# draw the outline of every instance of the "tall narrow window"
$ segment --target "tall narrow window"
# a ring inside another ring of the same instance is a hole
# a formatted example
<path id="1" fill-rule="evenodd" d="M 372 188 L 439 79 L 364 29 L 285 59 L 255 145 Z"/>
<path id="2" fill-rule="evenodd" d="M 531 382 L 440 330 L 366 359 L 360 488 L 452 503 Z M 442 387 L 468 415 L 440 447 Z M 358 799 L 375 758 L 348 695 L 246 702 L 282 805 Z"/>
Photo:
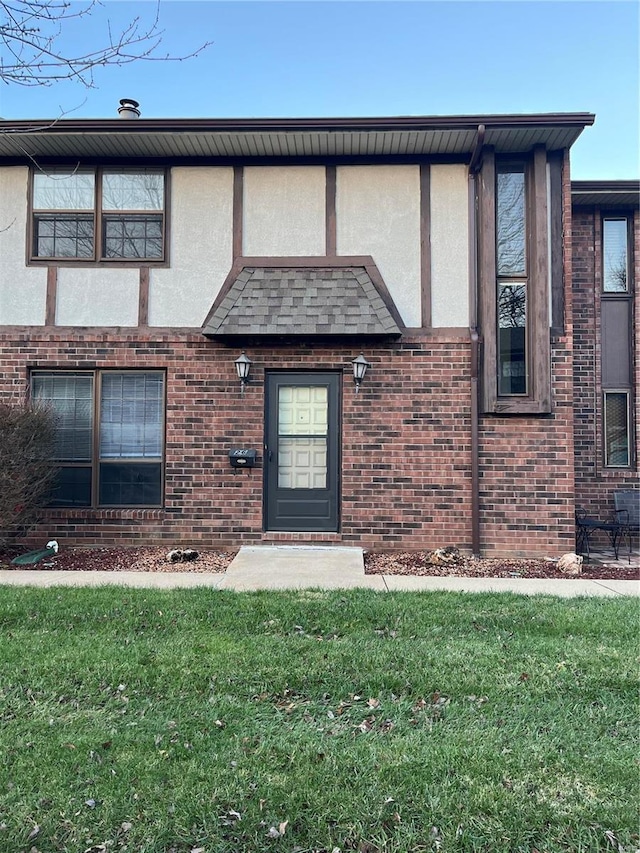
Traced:
<path id="1" fill-rule="evenodd" d="M 615 218 L 603 218 L 603 292 L 608 293 L 628 293 L 628 254 L 627 241 L 628 227 L 626 218 Z"/>
<path id="2" fill-rule="evenodd" d="M 629 392 L 604 392 L 604 401 L 605 465 L 609 467 L 628 467 L 630 463 L 630 454 L 629 403 Z"/>
<path id="3" fill-rule="evenodd" d="M 528 308 L 527 301 L 526 203 L 524 166 L 500 166 L 497 173 L 496 208 L 497 310 L 498 336 L 498 395 L 526 395 L 528 390 L 527 323 Z"/>

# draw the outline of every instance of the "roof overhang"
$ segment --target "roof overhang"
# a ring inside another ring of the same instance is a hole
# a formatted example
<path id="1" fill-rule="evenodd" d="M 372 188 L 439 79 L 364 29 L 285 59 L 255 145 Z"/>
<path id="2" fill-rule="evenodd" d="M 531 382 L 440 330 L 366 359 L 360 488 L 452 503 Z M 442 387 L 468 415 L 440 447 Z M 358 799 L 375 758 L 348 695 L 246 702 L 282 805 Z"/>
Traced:
<path id="1" fill-rule="evenodd" d="M 226 339 L 326 339 L 363 337 L 372 338 L 398 338 L 404 327 L 399 313 L 371 256 L 336 257 L 256 258 L 239 258 L 234 264 L 204 323 L 202 331 L 205 336 Z"/>
<path id="2" fill-rule="evenodd" d="M 571 181 L 571 197 L 573 206 L 596 206 L 609 208 L 622 207 L 638 207 L 640 203 L 640 180 L 593 180 L 589 181 Z"/>
<path id="3" fill-rule="evenodd" d="M 29 162 L 33 159 L 122 161 L 140 159 L 168 162 L 193 161 L 262 161 L 278 159 L 341 159 L 445 157 L 470 159 L 476 145 L 479 127 L 484 127 L 484 143 L 500 154 L 527 152 L 537 144 L 552 150 L 570 148 L 585 127 L 593 124 L 595 115 L 581 112 L 520 115 L 491 115 L 364 118 L 319 118 L 297 119 L 260 118 L 244 119 L 79 119 L 0 121 L 0 162 L 9 163 Z"/>

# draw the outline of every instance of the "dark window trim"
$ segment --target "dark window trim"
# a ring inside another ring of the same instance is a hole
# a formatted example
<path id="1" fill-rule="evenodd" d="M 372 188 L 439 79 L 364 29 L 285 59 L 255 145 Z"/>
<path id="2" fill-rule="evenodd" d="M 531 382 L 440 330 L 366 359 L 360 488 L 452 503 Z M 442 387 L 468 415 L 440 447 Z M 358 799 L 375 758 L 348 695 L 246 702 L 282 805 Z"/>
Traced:
<path id="1" fill-rule="evenodd" d="M 628 387 L 626 388 L 607 388 L 602 390 L 601 402 L 602 408 L 602 447 L 603 467 L 609 471 L 621 470 L 622 471 L 627 471 L 634 468 L 634 443 L 632 439 L 633 433 L 633 414 L 632 407 L 633 397 L 632 388 Z M 627 449 L 627 463 L 623 465 L 615 464 L 611 464 L 607 458 L 607 413 L 606 398 L 608 394 L 623 394 L 626 398 L 626 427 Z"/>
<path id="2" fill-rule="evenodd" d="M 630 358 L 630 374 L 627 381 L 619 382 L 615 385 L 603 384 L 600 394 L 602 439 L 602 463 L 604 470 L 612 474 L 617 471 L 623 473 L 635 469 L 637 463 L 635 433 L 636 428 L 635 409 L 636 392 L 633 371 L 634 358 L 633 353 L 634 340 L 633 309 L 636 287 L 635 275 L 634 232 L 634 223 L 637 212 L 627 207 L 620 209 L 604 207 L 596 212 L 599 228 L 599 261 L 600 285 L 596 293 L 600 300 L 600 317 L 602 317 L 604 303 L 627 303 L 629 307 L 629 324 L 620 330 L 620 334 L 626 337 Z M 604 286 L 604 222 L 609 219 L 625 220 L 627 224 L 627 289 L 623 291 L 605 291 Z M 626 398 L 628 461 L 627 465 L 612 465 L 608 463 L 607 454 L 606 398 L 607 394 L 625 394 Z M 605 358 L 604 345 L 601 339 L 601 359 Z M 605 363 L 601 363 L 601 372 L 605 369 Z"/>
<path id="3" fill-rule="evenodd" d="M 63 468 L 89 468 L 91 472 L 91 506 L 70 506 L 50 507 L 57 509 L 94 509 L 98 510 L 111 509 L 159 509 L 164 507 L 166 459 L 166 422 L 167 374 L 165 369 L 157 368 L 141 369 L 97 368 L 92 370 L 78 369 L 32 368 L 29 377 L 29 386 L 32 390 L 34 377 L 38 375 L 58 375 L 89 376 L 93 377 L 92 400 L 92 452 L 90 461 L 52 460 Z M 161 433 L 161 452 L 159 460 L 151 460 L 147 458 L 127 457 L 126 463 L 139 464 L 160 465 L 160 502 L 156 504 L 101 504 L 99 500 L 100 464 L 123 464 L 123 459 L 100 459 L 99 443 L 100 439 L 100 419 L 101 383 L 103 374 L 119 375 L 148 374 L 160 374 L 163 380 L 161 407 L 162 416 Z"/>
<path id="4" fill-rule="evenodd" d="M 551 357 L 549 303 L 549 238 L 547 153 L 543 146 L 536 146 L 531 153 L 518 158 L 511 156 L 498 159 L 492 147 L 485 148 L 478 189 L 479 229 L 479 277 L 480 281 L 479 304 L 483 344 L 481 405 L 485 413 L 508 414 L 548 414 L 551 410 L 551 382 L 550 373 Z M 525 164 L 528 263 L 526 276 L 528 305 L 527 329 L 529 344 L 527 393 L 523 395 L 498 395 L 497 308 L 496 182 L 498 163 Z"/>
<path id="5" fill-rule="evenodd" d="M 137 268 L 142 266 L 149 267 L 168 267 L 170 236 L 169 214 L 171 199 L 171 170 L 166 167 L 151 165 L 138 166 L 94 165 L 84 163 L 78 168 L 83 171 L 91 170 L 95 174 L 94 207 L 92 211 L 70 211 L 65 210 L 53 211 L 34 207 L 34 182 L 35 168 L 30 168 L 28 192 L 26 250 L 26 262 L 28 266 L 85 267 L 98 267 L 111 266 Z M 102 258 L 103 228 L 103 215 L 114 214 L 114 211 L 103 211 L 102 206 L 102 173 L 107 172 L 130 173 L 139 173 L 143 170 L 156 171 L 164 175 L 164 205 L 162 211 L 122 211 L 123 214 L 143 213 L 162 216 L 162 256 L 157 258 Z M 35 217 L 39 213 L 45 214 L 50 213 L 81 213 L 93 216 L 94 230 L 94 251 L 92 257 L 40 257 L 35 254 Z M 67 168 L 60 164 L 52 164 L 49 168 L 53 170 Z"/>
<path id="6" fill-rule="evenodd" d="M 631 299 L 635 291 L 634 268 L 634 211 L 629 209 L 618 210 L 603 208 L 600 213 L 600 296 L 604 299 Z M 627 236 L 627 289 L 623 291 L 608 291 L 604 290 L 605 280 L 604 226 L 604 221 L 609 219 L 625 220 L 627 224 L 626 232 Z"/>

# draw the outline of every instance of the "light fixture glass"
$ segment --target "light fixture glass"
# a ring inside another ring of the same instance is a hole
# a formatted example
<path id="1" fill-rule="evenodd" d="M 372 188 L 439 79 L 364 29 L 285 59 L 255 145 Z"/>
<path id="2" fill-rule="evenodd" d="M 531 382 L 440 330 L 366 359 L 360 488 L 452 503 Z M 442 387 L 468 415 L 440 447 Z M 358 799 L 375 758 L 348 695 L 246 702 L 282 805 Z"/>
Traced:
<path id="1" fill-rule="evenodd" d="M 359 392 L 359 388 L 366 374 L 367 370 L 371 365 L 364 356 L 362 352 L 360 355 L 352 361 L 354 380 L 357 394 Z"/>
<path id="2" fill-rule="evenodd" d="M 252 363 L 244 351 L 235 361 L 235 363 L 237 374 L 241 384 L 241 393 L 244 393 L 244 389 L 249 380 L 249 375 Z"/>

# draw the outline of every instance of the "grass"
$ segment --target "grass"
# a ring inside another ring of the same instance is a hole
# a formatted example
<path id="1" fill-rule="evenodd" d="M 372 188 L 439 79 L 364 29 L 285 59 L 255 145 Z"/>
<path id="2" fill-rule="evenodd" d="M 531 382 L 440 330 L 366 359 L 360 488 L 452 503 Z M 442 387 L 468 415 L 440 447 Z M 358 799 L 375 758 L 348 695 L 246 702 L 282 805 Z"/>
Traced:
<path id="1" fill-rule="evenodd" d="M 162 592 L 120 589 L 26 589 L 3 587 L 0 605 L 0 839 L 1 853 L 191 853 L 339 851 L 410 853 L 421 851 L 545 851 L 634 851 L 638 845 L 637 680 L 638 613 L 636 599 L 561 599 L 519 596 L 315 591 L 241 594 L 207 590 Z"/>

